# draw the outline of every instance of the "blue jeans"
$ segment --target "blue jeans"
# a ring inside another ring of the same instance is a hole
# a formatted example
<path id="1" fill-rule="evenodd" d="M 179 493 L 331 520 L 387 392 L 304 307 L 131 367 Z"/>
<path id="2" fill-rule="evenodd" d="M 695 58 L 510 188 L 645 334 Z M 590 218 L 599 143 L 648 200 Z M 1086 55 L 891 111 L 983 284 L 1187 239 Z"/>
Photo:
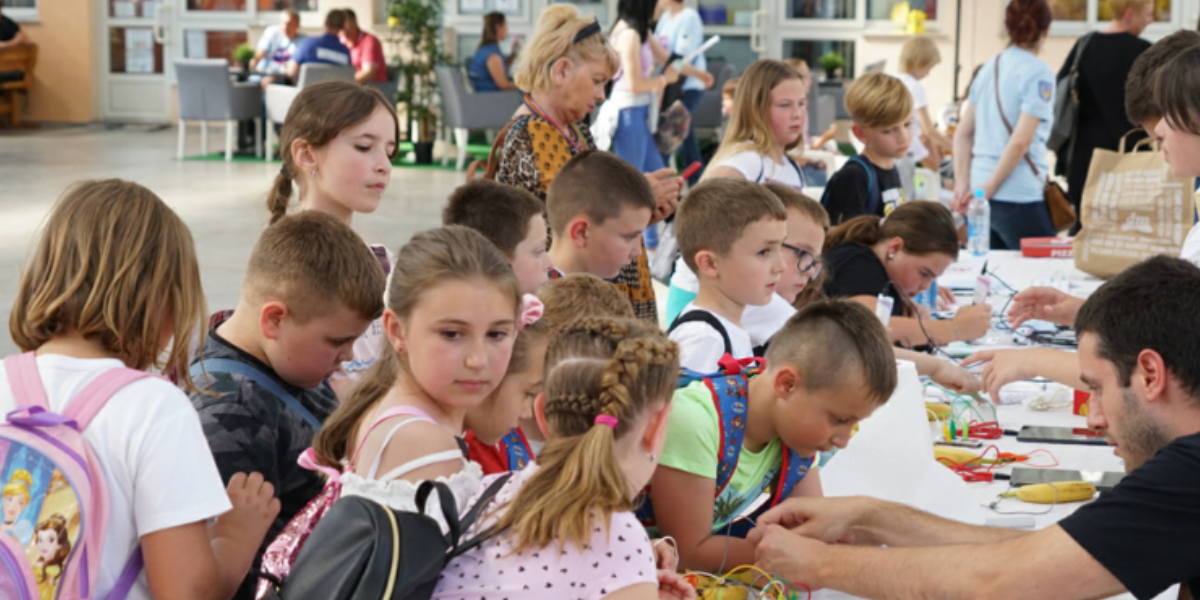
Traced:
<path id="1" fill-rule="evenodd" d="M 647 124 L 648 106 L 621 109 L 617 127 L 613 137 L 612 152 L 645 174 L 663 169 L 664 163 Z M 644 238 L 646 246 L 651 249 L 658 247 L 657 229 L 652 226 L 645 230 Z"/>
<path id="2" fill-rule="evenodd" d="M 1056 235 L 1049 213 L 1044 201 L 1021 203 L 992 199 L 990 203 L 991 249 L 1000 250 L 1020 250 L 1020 239 L 1034 237 L 1051 237 Z"/>
<path id="3" fill-rule="evenodd" d="M 695 137 L 694 126 L 690 126 L 688 133 L 678 150 L 679 156 L 678 169 L 682 172 L 695 162 L 700 162 L 702 158 L 698 144 Z M 690 113 L 694 114 L 704 94 L 704 90 L 685 90 L 680 101 Z M 696 185 L 704 171 L 704 164 L 701 168 L 687 180 L 689 187 Z M 669 163 L 669 156 L 663 155 L 663 161 L 664 165 Z"/>

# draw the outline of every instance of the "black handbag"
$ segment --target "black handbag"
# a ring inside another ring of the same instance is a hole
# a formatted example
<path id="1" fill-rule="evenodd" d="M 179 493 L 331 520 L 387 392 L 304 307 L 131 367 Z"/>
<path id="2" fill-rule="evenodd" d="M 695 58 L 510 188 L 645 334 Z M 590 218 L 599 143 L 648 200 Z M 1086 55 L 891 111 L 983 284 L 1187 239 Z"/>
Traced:
<path id="1" fill-rule="evenodd" d="M 442 482 L 426 481 L 421 484 L 416 495 L 417 512 L 398 511 L 363 497 L 344 496 L 335 503 L 312 531 L 286 580 L 267 591 L 264 600 L 427 600 L 433 593 L 440 573 L 450 560 L 473 549 L 497 533 L 492 531 L 483 532 L 467 542 L 460 543 L 461 536 L 471 527 L 509 478 L 507 474 L 491 484 L 464 518 L 459 519 L 453 492 Z M 447 534 L 442 533 L 438 523 L 423 513 L 430 494 L 438 493 L 441 510 L 449 529 Z"/>

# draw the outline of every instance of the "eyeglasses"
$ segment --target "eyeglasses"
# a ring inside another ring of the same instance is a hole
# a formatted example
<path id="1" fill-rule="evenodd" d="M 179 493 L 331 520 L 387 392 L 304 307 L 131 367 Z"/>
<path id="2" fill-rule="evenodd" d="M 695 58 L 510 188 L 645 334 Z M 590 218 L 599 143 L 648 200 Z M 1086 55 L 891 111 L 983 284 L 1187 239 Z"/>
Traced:
<path id="1" fill-rule="evenodd" d="M 817 278 L 823 270 L 824 263 L 812 253 L 799 247 L 784 243 L 782 248 L 794 254 L 798 270 L 802 273 L 810 273 L 810 278 L 813 279 Z"/>

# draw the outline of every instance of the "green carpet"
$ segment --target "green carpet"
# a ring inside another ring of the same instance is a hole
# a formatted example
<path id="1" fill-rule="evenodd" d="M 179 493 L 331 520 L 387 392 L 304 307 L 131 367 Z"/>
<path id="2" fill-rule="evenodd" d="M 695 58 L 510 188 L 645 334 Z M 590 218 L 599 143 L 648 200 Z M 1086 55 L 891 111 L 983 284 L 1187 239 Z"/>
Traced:
<path id="1" fill-rule="evenodd" d="M 394 166 L 400 168 L 408 168 L 442 170 L 454 170 L 455 162 L 453 155 L 447 166 L 442 166 L 439 158 L 435 157 L 434 163 L 429 165 L 419 165 L 407 160 L 407 156 L 412 152 L 413 146 L 411 142 L 400 142 L 399 151 L 393 162 Z M 468 144 L 468 164 L 473 160 L 486 158 L 491 149 L 491 145 L 483 144 Z M 182 160 L 189 161 L 225 161 L 224 150 L 204 155 L 197 155 L 187 156 Z M 245 162 L 254 163 L 279 162 L 276 160 L 260 159 L 252 155 L 241 155 L 235 154 L 232 158 L 232 162 Z"/>

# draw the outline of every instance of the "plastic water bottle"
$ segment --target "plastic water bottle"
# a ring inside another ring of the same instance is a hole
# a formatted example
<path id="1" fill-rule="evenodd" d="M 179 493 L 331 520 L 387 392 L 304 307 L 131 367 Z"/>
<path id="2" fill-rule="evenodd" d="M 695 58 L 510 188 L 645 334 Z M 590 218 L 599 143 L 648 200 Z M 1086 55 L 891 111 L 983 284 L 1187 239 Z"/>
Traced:
<path id="1" fill-rule="evenodd" d="M 990 207 L 982 189 L 976 189 L 974 193 L 974 197 L 969 205 L 968 214 L 968 248 L 971 253 L 977 256 L 985 256 L 990 248 Z"/>

